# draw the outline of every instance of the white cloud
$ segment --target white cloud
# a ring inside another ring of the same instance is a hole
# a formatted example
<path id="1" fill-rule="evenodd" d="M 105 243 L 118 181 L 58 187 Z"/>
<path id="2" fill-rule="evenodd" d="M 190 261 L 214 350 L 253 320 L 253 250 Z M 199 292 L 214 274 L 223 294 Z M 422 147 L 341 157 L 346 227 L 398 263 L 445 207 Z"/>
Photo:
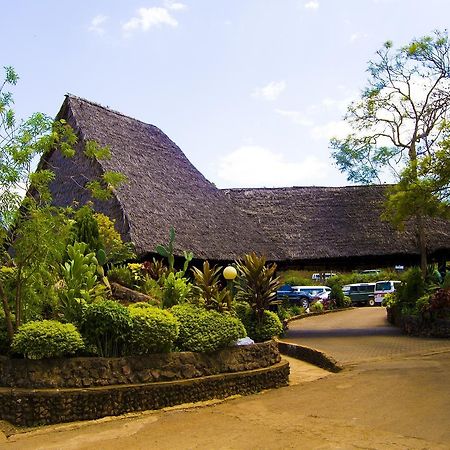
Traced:
<path id="1" fill-rule="evenodd" d="M 351 43 L 355 43 L 357 41 L 364 39 L 368 37 L 368 34 L 366 33 L 354 32 L 350 37 L 350 41 Z"/>
<path id="2" fill-rule="evenodd" d="M 328 172 L 328 167 L 327 162 L 324 162 L 315 157 L 308 157 L 301 161 L 287 161 L 282 154 L 274 152 L 267 148 L 256 145 L 245 145 L 238 148 L 220 159 L 219 165 L 218 176 L 230 186 L 249 187 L 277 187 L 299 185 L 306 185 L 319 184 L 327 181 Z"/>
<path id="3" fill-rule="evenodd" d="M 178 27 L 178 22 L 170 13 L 167 8 L 157 7 L 150 7 L 148 8 L 140 8 L 137 12 L 137 16 L 133 17 L 122 26 L 123 31 L 128 34 L 136 30 L 147 31 L 151 28 L 157 26 L 165 25 L 173 27 Z"/>
<path id="4" fill-rule="evenodd" d="M 304 8 L 307 9 L 312 10 L 316 10 L 319 8 L 319 4 L 318 0 L 311 0 L 304 4 Z"/>
<path id="5" fill-rule="evenodd" d="M 300 111 L 275 109 L 275 112 L 280 115 L 289 119 L 294 123 L 302 126 L 309 127 L 315 124 L 314 123 L 306 114 L 305 114 Z"/>
<path id="6" fill-rule="evenodd" d="M 105 34 L 105 30 L 103 26 L 107 20 L 108 18 L 107 16 L 103 15 L 97 15 L 92 19 L 89 27 L 88 30 L 95 33 L 99 35 L 101 35 Z"/>
<path id="7" fill-rule="evenodd" d="M 281 93 L 285 90 L 287 85 L 285 81 L 281 80 L 282 81 L 273 81 L 264 86 L 260 88 L 255 88 L 252 94 L 253 97 L 258 98 L 262 98 L 269 101 L 273 101 L 277 99 Z"/>
<path id="8" fill-rule="evenodd" d="M 166 0 L 164 3 L 165 7 L 168 9 L 175 11 L 181 11 L 187 9 L 187 6 L 184 4 L 183 3 L 172 0 Z"/>
<path id="9" fill-rule="evenodd" d="M 342 120 L 340 121 L 331 121 L 327 123 L 320 125 L 315 126 L 311 128 L 311 137 L 316 140 L 329 140 L 334 137 L 339 138 L 343 138 L 347 136 L 352 130 L 349 124 Z"/>

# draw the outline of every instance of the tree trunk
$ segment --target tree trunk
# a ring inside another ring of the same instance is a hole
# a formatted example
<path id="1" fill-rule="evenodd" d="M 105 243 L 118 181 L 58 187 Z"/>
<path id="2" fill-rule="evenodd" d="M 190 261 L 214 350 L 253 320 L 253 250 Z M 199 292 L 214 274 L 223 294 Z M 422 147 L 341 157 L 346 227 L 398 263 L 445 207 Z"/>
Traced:
<path id="1" fill-rule="evenodd" d="M 14 334 L 14 329 L 11 317 L 10 309 L 9 307 L 8 300 L 6 297 L 3 287 L 2 283 L 0 283 L 0 295 L 2 302 L 3 308 L 5 315 L 5 319 L 7 330 L 8 337 L 10 341 L 12 341 Z"/>
<path id="2" fill-rule="evenodd" d="M 418 238 L 419 247 L 420 255 L 420 264 L 422 275 L 425 279 L 427 272 L 427 253 L 426 236 L 425 229 L 422 216 L 417 214 L 416 218 Z"/>

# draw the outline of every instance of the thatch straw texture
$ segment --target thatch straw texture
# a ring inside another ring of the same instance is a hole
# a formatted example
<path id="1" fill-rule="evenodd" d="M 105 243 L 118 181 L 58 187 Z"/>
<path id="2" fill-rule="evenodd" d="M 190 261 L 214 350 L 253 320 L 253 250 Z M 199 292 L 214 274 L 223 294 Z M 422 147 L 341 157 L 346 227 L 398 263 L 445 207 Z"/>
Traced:
<path id="1" fill-rule="evenodd" d="M 96 209 L 116 219 L 117 227 L 124 239 L 134 242 L 138 254 L 143 255 L 154 252 L 156 245 L 167 241 L 170 227 L 176 228 L 176 255 L 182 255 L 183 250 L 192 250 L 197 258 L 221 261 L 233 260 L 252 250 L 265 255 L 269 260 L 285 262 L 319 261 L 329 266 L 333 261 L 396 256 L 418 256 L 418 249 L 413 226 L 401 233 L 380 218 L 386 188 L 381 186 L 329 187 L 302 187 L 271 189 L 218 189 L 203 176 L 189 161 L 180 149 L 161 131 L 157 128 L 86 100 L 68 94 L 57 117 L 67 119 L 81 137 L 77 155 L 71 159 L 65 159 L 56 151 L 46 157 L 40 166 L 48 166 L 56 172 L 56 178 L 51 187 L 55 204 L 68 205 L 77 200 L 82 204 L 90 199 L 84 187 L 86 181 L 108 170 L 121 171 L 129 180 L 117 190 L 113 199 L 106 202 L 95 202 Z M 430 255 L 450 254 L 450 223 L 442 221 L 430 221 L 428 229 Z M 83 156 L 82 147 L 85 140 L 93 140 L 110 147 L 112 158 L 108 160 L 93 161 Z"/>

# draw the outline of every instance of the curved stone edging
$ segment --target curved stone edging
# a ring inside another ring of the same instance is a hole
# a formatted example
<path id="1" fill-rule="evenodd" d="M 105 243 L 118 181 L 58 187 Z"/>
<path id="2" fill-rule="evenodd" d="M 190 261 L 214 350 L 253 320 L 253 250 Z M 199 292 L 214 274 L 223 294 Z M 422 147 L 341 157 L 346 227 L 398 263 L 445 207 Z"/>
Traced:
<path id="1" fill-rule="evenodd" d="M 111 358 L 89 357 L 66 358 L 41 360 L 13 359 L 0 356 L 0 387 L 33 388 L 67 388 L 74 387 L 78 388 L 127 384 L 134 384 L 195 378 L 223 373 L 230 373 L 268 367 L 280 361 L 280 355 L 275 340 L 262 343 L 245 346 L 230 347 L 211 354 L 188 352 L 178 352 L 140 356 Z"/>
<path id="2" fill-rule="evenodd" d="M 269 367 L 240 372 L 215 375 L 192 379 L 151 383 L 86 388 L 46 389 L 0 388 L 0 418 L 16 425 L 31 426 L 81 420 L 88 420 L 131 412 L 155 409 L 186 403 L 218 398 L 224 398 L 238 394 L 246 395 L 258 392 L 264 389 L 275 388 L 288 385 L 289 364 L 286 360 Z"/>
<path id="3" fill-rule="evenodd" d="M 278 346 L 280 353 L 297 359 L 302 360 L 334 373 L 340 372 L 344 368 L 338 364 L 336 360 L 323 352 L 316 349 L 291 343 L 280 341 L 278 341 Z"/>

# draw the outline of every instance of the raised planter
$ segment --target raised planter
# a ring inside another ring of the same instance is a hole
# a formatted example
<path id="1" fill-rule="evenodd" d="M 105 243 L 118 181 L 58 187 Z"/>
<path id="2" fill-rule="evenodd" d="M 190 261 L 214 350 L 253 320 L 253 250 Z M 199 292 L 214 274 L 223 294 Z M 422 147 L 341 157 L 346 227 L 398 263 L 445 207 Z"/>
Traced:
<path id="1" fill-rule="evenodd" d="M 37 361 L 0 358 L 0 419 L 7 420 L 15 424 L 27 426 L 98 418 L 110 415 L 119 415 L 127 412 L 161 408 L 187 402 L 192 402 L 214 398 L 223 398 L 230 395 L 254 393 L 264 389 L 288 385 L 289 364 L 281 359 L 276 342 L 267 342 L 253 345 L 229 348 L 213 354 L 181 353 L 122 358 L 73 358 Z"/>

